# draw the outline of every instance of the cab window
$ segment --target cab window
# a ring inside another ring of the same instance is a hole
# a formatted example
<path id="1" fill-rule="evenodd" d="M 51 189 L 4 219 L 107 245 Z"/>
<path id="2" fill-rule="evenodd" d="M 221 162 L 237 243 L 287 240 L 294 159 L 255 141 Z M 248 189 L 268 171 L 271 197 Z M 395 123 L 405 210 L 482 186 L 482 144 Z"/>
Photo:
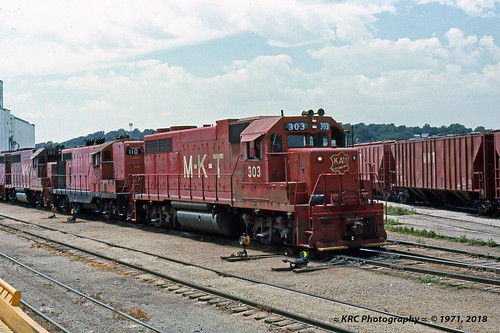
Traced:
<path id="1" fill-rule="evenodd" d="M 290 148 L 303 148 L 307 146 L 312 147 L 328 147 L 329 142 L 328 141 L 328 134 L 319 133 L 315 135 L 293 134 L 287 135 L 287 146 Z"/>
<path id="2" fill-rule="evenodd" d="M 310 142 L 309 144 L 314 147 L 327 147 L 328 145 L 328 136 L 325 134 L 318 133 L 320 134 L 312 135 L 310 137 Z"/>
<path id="3" fill-rule="evenodd" d="M 247 142 L 246 145 L 247 159 L 260 160 L 262 156 L 262 150 L 261 139 L 255 139 L 257 140 Z"/>
<path id="4" fill-rule="evenodd" d="M 306 143 L 306 136 L 302 134 L 289 134 L 291 135 L 287 135 L 287 146 L 290 148 L 300 148 L 305 147 Z"/>
<path id="5" fill-rule="evenodd" d="M 92 163 L 94 167 L 98 167 L 100 164 L 100 152 L 93 154 L 92 157 Z"/>
<path id="6" fill-rule="evenodd" d="M 282 152 L 282 138 L 281 134 L 275 133 L 273 134 L 272 134 L 270 138 L 271 146 L 271 152 Z"/>

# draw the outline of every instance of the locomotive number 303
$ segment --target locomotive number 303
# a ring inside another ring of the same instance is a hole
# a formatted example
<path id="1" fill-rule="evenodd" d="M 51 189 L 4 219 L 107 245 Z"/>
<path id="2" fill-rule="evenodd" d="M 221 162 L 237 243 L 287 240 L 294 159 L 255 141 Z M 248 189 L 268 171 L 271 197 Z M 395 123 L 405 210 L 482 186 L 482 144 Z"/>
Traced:
<path id="1" fill-rule="evenodd" d="M 259 166 L 248 166 L 248 177 L 251 178 L 257 178 L 261 177 L 261 167 Z"/>

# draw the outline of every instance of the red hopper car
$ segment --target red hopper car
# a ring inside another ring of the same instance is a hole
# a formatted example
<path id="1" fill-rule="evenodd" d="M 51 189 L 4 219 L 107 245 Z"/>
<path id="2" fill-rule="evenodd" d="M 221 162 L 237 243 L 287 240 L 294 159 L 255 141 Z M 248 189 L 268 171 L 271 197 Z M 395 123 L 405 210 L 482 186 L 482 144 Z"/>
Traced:
<path id="1" fill-rule="evenodd" d="M 356 147 L 360 150 L 363 164 L 361 168 L 366 172 L 371 171 L 376 175 L 377 188 L 391 199 L 398 200 L 404 203 L 419 201 L 442 204 L 457 207 L 474 208 L 480 213 L 498 212 L 500 205 L 500 132 L 485 132 L 472 134 L 401 141 L 392 141 L 357 145 Z"/>
<path id="2" fill-rule="evenodd" d="M 383 227 L 383 205 L 372 202 L 367 191 L 361 186 L 358 162 L 359 154 L 356 149 L 344 147 L 344 129 L 330 117 L 325 117 L 321 108 L 317 114 L 311 111 L 297 117 L 282 117 L 264 116 L 235 120 L 219 120 L 215 126 L 196 127 L 174 127 L 145 137 L 144 174 L 134 176 L 134 220 L 175 227 L 231 235 L 243 232 L 266 243 L 280 243 L 324 251 L 380 245 L 386 240 L 386 234 Z"/>

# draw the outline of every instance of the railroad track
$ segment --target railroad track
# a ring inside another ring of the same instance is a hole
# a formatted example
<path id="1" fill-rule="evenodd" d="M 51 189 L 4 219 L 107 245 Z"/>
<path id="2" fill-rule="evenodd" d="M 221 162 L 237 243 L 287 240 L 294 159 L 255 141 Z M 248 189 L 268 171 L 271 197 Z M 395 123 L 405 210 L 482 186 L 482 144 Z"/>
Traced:
<path id="1" fill-rule="evenodd" d="M 460 254 L 464 254 L 473 257 L 483 258 L 497 260 L 495 261 L 500 261 L 500 256 L 493 255 L 489 253 L 481 253 L 477 252 L 458 249 L 439 246 L 408 241 L 403 240 L 391 239 L 387 239 L 387 242 L 394 244 L 398 244 L 410 246 L 415 247 L 431 249 L 446 252 Z"/>
<path id="2" fill-rule="evenodd" d="M 495 287 L 500 287 L 500 281 L 497 277 L 500 272 L 500 267 L 495 260 L 495 265 L 478 264 L 456 259 L 444 258 L 438 256 L 426 255 L 385 247 L 379 250 L 371 249 L 359 249 L 358 254 L 349 255 L 341 254 L 329 259 L 328 262 L 314 266 L 292 268 L 288 269 L 296 273 L 304 273 L 319 270 L 332 268 L 340 264 L 346 264 L 350 262 L 370 265 L 378 267 L 423 274 L 444 278 L 477 283 Z M 441 267 L 454 269 L 457 271 L 443 271 Z M 417 266 L 423 264 L 430 266 L 426 268 Z M 488 256 L 488 254 L 483 254 L 483 256 Z"/>
<path id="3" fill-rule="evenodd" d="M 394 246 L 386 246 L 379 250 L 371 249 L 359 249 L 363 255 L 357 256 L 342 256 L 346 260 L 355 261 L 376 266 L 429 275 L 445 278 L 471 282 L 496 287 L 500 287 L 500 279 L 497 278 L 500 273 L 500 257 L 489 253 L 482 253 L 432 245 L 393 239 L 386 240 Z M 422 253 L 418 248 L 428 250 L 427 253 Z M 447 271 L 442 270 L 443 267 L 447 267 Z M 429 250 L 433 252 L 428 253 Z"/>
<path id="4" fill-rule="evenodd" d="M 470 225 L 474 225 L 491 228 L 496 231 L 497 234 L 500 234 L 500 225 L 498 222 L 499 218 L 480 216 L 481 221 L 475 221 L 470 219 L 465 219 L 457 217 L 444 216 L 437 214 L 433 214 L 430 212 L 419 210 L 416 211 L 416 215 L 424 216 L 444 220 L 465 223 Z M 387 204 L 391 204 L 396 207 L 400 207 L 400 205 L 404 208 L 411 209 L 415 209 L 415 206 L 410 206 L 402 204 L 398 204 L 394 205 L 395 204 L 391 202 Z M 459 228 L 468 231 L 476 232 L 476 229 L 466 227 L 462 225 Z M 390 215 L 391 217 L 395 218 L 406 215 Z M 430 209 L 430 207 L 422 207 L 426 208 Z"/>
<path id="5" fill-rule="evenodd" d="M 301 330 L 307 325 L 330 331 L 341 332 L 350 332 L 349 329 L 332 324 L 323 320 L 315 319 L 308 315 L 296 313 L 271 305 L 266 302 L 259 302 L 230 292 L 226 292 L 191 281 L 186 280 L 139 265 L 112 257 L 84 248 L 63 242 L 0 222 L 1 227 L 24 235 L 23 237 L 40 240 L 45 242 L 76 251 L 132 269 L 168 281 L 167 289 L 180 293 L 196 300 L 212 302 L 226 306 L 233 312 L 252 313 L 264 309 L 272 315 L 267 315 L 269 321 L 285 330 L 290 331 L 287 326 L 295 327 L 298 322 L 302 324 Z M 106 245 L 113 248 L 117 248 L 139 255 L 143 255 L 165 261 L 211 272 L 223 277 L 227 277 L 255 285 L 268 287 L 289 293 L 293 293 L 295 298 L 299 297 L 317 300 L 338 306 L 349 307 L 349 309 L 379 315 L 385 317 L 390 317 L 400 322 L 412 320 L 409 317 L 381 310 L 339 300 L 283 286 L 248 278 L 168 257 L 112 243 L 98 239 L 75 234 L 34 223 L 13 218 L 3 215 L 4 218 L 19 222 L 32 228 L 37 227 L 71 236 Z M 416 320 L 417 324 L 443 331 L 452 332 L 463 332 L 462 330 L 427 321 Z"/>
<path id="6" fill-rule="evenodd" d="M 361 253 L 386 257 L 383 260 L 379 259 L 373 259 L 360 257 L 344 256 L 346 259 L 360 262 L 376 266 L 430 275 L 458 280 L 478 283 L 493 286 L 500 286 L 500 280 L 496 278 L 500 271 L 500 267 L 473 264 L 467 262 L 451 260 L 433 256 L 404 253 L 401 251 L 396 252 L 384 250 L 360 249 Z M 442 271 L 440 267 L 455 268 L 459 271 Z M 422 267 L 417 267 L 415 263 L 421 264 L 424 263 L 428 265 L 428 268 Z M 472 272 L 475 274 L 467 274 L 461 271 Z M 479 275 L 485 273 L 490 276 Z"/>
<path id="7" fill-rule="evenodd" d="M 152 326 L 112 306 L 101 301 L 96 298 L 89 295 L 70 286 L 47 275 L 41 272 L 2 252 L 0 252 L 0 257 L 1 257 L 25 269 L 34 274 L 47 280 L 51 283 L 56 285 L 72 293 L 84 298 L 125 318 L 136 323 L 137 324 L 155 332 L 163 332 L 163 330 Z M 38 310 L 26 303 L 22 304 L 26 306 L 31 310 L 41 316 L 45 320 L 54 325 L 59 329 L 65 332 L 69 332 L 68 330 L 54 320 L 44 315 Z"/>
<path id="8" fill-rule="evenodd" d="M 500 233 L 500 227 L 499 225 L 489 224 L 473 221 L 464 219 L 449 217 L 445 217 L 438 215 L 427 213 L 419 212 L 416 214 L 420 215 L 425 216 L 442 219 L 450 220 L 460 222 L 464 222 L 470 224 L 479 225 L 483 226 L 486 225 L 499 231 Z M 483 217 L 486 223 L 489 220 L 491 220 L 493 223 L 495 219 L 491 218 Z M 469 230 L 474 231 L 475 229 L 464 228 L 465 230 Z"/>

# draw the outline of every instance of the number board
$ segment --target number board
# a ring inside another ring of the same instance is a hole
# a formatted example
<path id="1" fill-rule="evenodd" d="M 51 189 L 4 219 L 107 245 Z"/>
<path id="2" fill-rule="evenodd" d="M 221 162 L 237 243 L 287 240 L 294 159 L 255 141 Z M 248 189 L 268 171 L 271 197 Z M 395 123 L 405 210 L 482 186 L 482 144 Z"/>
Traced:
<path id="1" fill-rule="evenodd" d="M 320 122 L 319 125 L 319 130 L 322 131 L 329 131 L 330 129 L 330 123 L 326 122 Z"/>
<path id="2" fill-rule="evenodd" d="M 306 122 L 288 122 L 290 123 L 286 123 L 285 128 L 288 131 L 305 131 L 309 129 L 309 124 Z"/>
<path id="3" fill-rule="evenodd" d="M 140 155 L 140 149 L 138 148 L 129 148 L 126 150 L 126 154 L 129 155 Z"/>

